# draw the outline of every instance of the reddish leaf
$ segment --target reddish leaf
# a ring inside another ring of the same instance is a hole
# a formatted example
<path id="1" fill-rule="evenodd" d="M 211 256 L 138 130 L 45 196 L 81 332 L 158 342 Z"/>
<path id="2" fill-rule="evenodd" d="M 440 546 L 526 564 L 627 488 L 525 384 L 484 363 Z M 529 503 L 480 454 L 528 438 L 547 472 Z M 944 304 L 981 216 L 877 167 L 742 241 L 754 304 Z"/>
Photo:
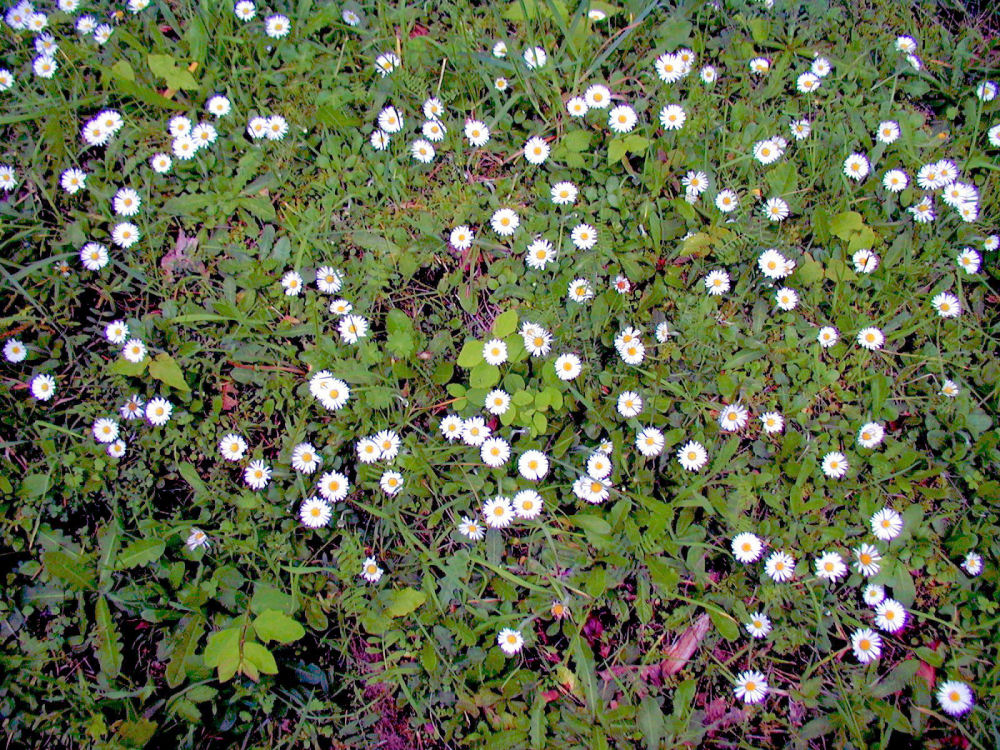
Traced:
<path id="1" fill-rule="evenodd" d="M 666 657 L 661 663 L 661 673 L 665 677 L 675 674 L 681 670 L 694 653 L 710 628 L 710 617 L 704 612 L 681 636 L 677 641 L 664 651 Z"/>

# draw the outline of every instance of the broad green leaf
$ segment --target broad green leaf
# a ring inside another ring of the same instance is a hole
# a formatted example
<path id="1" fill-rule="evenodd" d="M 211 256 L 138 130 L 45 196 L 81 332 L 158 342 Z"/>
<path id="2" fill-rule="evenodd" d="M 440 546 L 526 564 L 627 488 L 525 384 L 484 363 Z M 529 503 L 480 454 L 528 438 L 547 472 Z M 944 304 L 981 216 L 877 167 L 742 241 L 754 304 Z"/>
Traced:
<path id="1" fill-rule="evenodd" d="M 161 352 L 149 363 L 148 368 L 150 376 L 177 390 L 185 392 L 189 392 L 190 388 L 185 381 L 182 370 L 173 358 L 164 352 Z"/>
<path id="2" fill-rule="evenodd" d="M 209 635 L 203 659 L 206 666 L 217 669 L 219 682 L 225 682 L 231 679 L 236 673 L 240 666 L 240 649 L 241 627 L 231 627 L 213 633 Z"/>
<path id="3" fill-rule="evenodd" d="M 178 465 L 178 471 L 183 479 L 191 486 L 194 491 L 196 497 L 201 495 L 205 495 L 207 491 L 206 487 L 192 464 L 183 462 Z"/>
<path id="4" fill-rule="evenodd" d="M 268 609 L 261 613 L 253 622 L 254 629 L 260 639 L 265 642 L 272 640 L 285 644 L 291 643 L 302 638 L 305 634 L 305 630 L 297 621 L 280 611 L 273 609 Z"/>
<path id="5" fill-rule="evenodd" d="M 123 660 L 121 639 L 114 621 L 111 615 L 107 601 L 104 596 L 100 596 L 95 606 L 95 618 L 94 635 L 98 659 L 102 670 L 108 678 L 112 679 L 118 676 L 121 670 Z"/>
<path id="6" fill-rule="evenodd" d="M 240 666 L 240 671 L 247 676 L 256 681 L 260 673 L 269 674 L 277 674 L 278 670 L 273 654 L 264 646 L 255 642 L 245 642 Z"/>
<path id="7" fill-rule="evenodd" d="M 613 138 L 608 145 L 608 164 L 614 164 L 622 160 L 629 151 L 628 145 L 624 139 L 618 138 Z"/>
<path id="8" fill-rule="evenodd" d="M 115 360 L 108 366 L 108 371 L 112 373 L 132 377 L 137 377 L 143 375 L 150 363 L 150 359 L 147 355 L 141 362 L 135 363 L 128 361 L 122 357 Z"/>
<path id="9" fill-rule="evenodd" d="M 165 541 L 158 539 L 141 539 L 129 545 L 118 555 L 116 567 L 120 570 L 128 569 L 147 564 L 159 560 L 165 549 Z"/>
<path id="10" fill-rule="evenodd" d="M 493 336 L 502 339 L 512 334 L 517 330 L 518 318 L 518 314 L 516 310 L 509 310 L 497 316 L 493 323 L 492 330 Z"/>
<path id="11" fill-rule="evenodd" d="M 200 617 L 192 616 L 176 635 L 170 658 L 166 666 L 165 674 L 168 685 L 173 688 L 179 687 L 187 677 L 187 662 L 194 654 L 205 627 L 204 622 Z"/>
<path id="12" fill-rule="evenodd" d="M 731 642 L 740 639 L 740 631 L 739 624 L 723 613 L 713 608 L 708 608 L 708 613 L 713 624 L 723 637 Z"/>
<path id="13" fill-rule="evenodd" d="M 471 369 L 483 362 L 483 342 L 476 340 L 469 340 L 465 342 L 456 362 L 458 366 L 467 369 Z"/>
<path id="14" fill-rule="evenodd" d="M 428 595 L 421 591 L 409 587 L 393 591 L 390 595 L 390 601 L 385 611 L 388 616 L 395 618 L 406 616 L 424 604 Z"/>
<path id="15" fill-rule="evenodd" d="M 664 731 L 664 716 L 657 700 L 652 695 L 647 695 L 641 702 L 637 715 L 638 725 L 646 746 L 650 750 L 657 750 L 660 746 Z"/>
<path id="16" fill-rule="evenodd" d="M 829 229 L 831 233 L 842 240 L 847 241 L 853 233 L 860 232 L 864 226 L 863 217 L 859 213 L 852 211 L 848 211 L 833 216 L 829 221 Z"/>

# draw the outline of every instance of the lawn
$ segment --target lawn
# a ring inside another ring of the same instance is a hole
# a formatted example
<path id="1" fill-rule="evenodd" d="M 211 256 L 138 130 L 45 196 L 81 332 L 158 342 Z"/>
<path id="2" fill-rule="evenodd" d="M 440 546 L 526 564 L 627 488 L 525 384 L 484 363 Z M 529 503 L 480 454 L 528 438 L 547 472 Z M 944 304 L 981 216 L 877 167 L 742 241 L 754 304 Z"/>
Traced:
<path id="1" fill-rule="evenodd" d="M 501 3 L 133 0 L 8 2 L 0 28 L 0 442 L 0 724 L 10 747 L 347 748 L 994 748 L 1000 745 L 1000 430 L 1000 225 L 1000 21 L 951 2 L 505 0 Z"/>

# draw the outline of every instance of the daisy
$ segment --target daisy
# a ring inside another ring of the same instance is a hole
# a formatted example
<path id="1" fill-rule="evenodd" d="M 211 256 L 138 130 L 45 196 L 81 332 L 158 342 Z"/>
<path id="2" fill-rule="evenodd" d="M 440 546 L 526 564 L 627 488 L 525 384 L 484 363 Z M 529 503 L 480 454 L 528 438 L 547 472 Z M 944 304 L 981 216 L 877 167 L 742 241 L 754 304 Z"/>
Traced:
<path id="1" fill-rule="evenodd" d="M 724 407 L 720 413 L 719 419 L 720 427 L 725 431 L 731 432 L 741 430 L 747 425 L 749 417 L 749 411 L 740 404 L 732 404 Z"/>
<path id="2" fill-rule="evenodd" d="M 535 136 L 528 139 L 523 149 L 523 153 L 525 160 L 534 165 L 539 165 L 545 162 L 548 157 L 550 152 L 550 148 L 543 138 Z"/>
<path id="3" fill-rule="evenodd" d="M 960 566 L 971 576 L 976 576 L 982 573 L 983 567 L 983 561 L 981 555 L 975 552 L 968 552 Z"/>
<path id="4" fill-rule="evenodd" d="M 484 420 L 480 417 L 473 417 L 465 420 L 462 431 L 462 439 L 467 445 L 475 447 L 481 446 L 484 441 L 490 437 L 491 432 L 490 428 L 486 426 Z"/>
<path id="5" fill-rule="evenodd" d="M 857 660 L 861 663 L 868 663 L 879 658 L 881 652 L 882 642 L 881 637 L 874 631 L 869 628 L 863 628 L 857 630 L 852 634 L 851 639 L 852 649 Z"/>
<path id="6" fill-rule="evenodd" d="M 246 451 L 248 446 L 244 438 L 235 433 L 229 433 L 220 440 L 219 447 L 220 453 L 223 459 L 233 462 L 241 460 Z"/>
<path id="7" fill-rule="evenodd" d="M 198 149 L 198 144 L 189 136 L 179 136 L 172 141 L 172 150 L 175 156 L 183 161 L 187 161 L 193 158 Z"/>
<path id="8" fill-rule="evenodd" d="M 480 448 L 481 460 L 488 466 L 492 468 L 498 468 L 503 465 L 509 460 L 510 454 L 510 447 L 508 443 L 501 438 L 489 438 L 483 442 Z"/>
<path id="9" fill-rule="evenodd" d="M 490 133 L 486 125 L 480 121 L 476 120 L 468 120 L 465 124 L 464 132 L 466 137 L 472 146 L 480 147 L 485 145 L 489 141 Z"/>
<path id="10" fill-rule="evenodd" d="M 636 342 L 622 347 L 618 352 L 624 363 L 631 365 L 637 365 L 642 363 L 645 353 L 644 345 L 639 342 Z"/>
<path id="11" fill-rule="evenodd" d="M 492 339 L 484 343 L 483 348 L 483 356 L 486 362 L 491 365 L 501 365 L 507 361 L 508 353 L 507 347 L 505 342 L 499 339 Z"/>
<path id="12" fill-rule="evenodd" d="M 429 141 L 422 139 L 418 139 L 413 142 L 410 148 L 413 159 L 421 163 L 429 163 L 435 158 L 435 151 L 433 146 Z"/>
<path id="13" fill-rule="evenodd" d="M 770 68 L 770 60 L 762 57 L 757 57 L 752 59 L 747 63 L 752 72 L 758 75 L 766 74 Z"/>
<path id="14" fill-rule="evenodd" d="M 582 223 L 574 227 L 571 233 L 571 239 L 575 247 L 581 250 L 591 249 L 597 243 L 597 234 L 595 229 L 590 224 Z"/>
<path id="15" fill-rule="evenodd" d="M 485 502 L 481 511 L 485 519 L 486 524 L 492 528 L 504 528 L 510 525 L 515 516 L 511 500 L 510 498 L 503 496 L 497 496 Z"/>
<path id="16" fill-rule="evenodd" d="M 610 474 L 612 470 L 612 465 L 610 460 L 607 455 L 599 451 L 595 451 L 588 459 L 586 467 L 587 475 L 592 478 L 600 480 L 606 479 Z"/>
<path id="17" fill-rule="evenodd" d="M 471 229 L 466 225 L 460 225 L 452 229 L 449 237 L 449 241 L 452 246 L 459 250 L 466 250 L 471 246 L 474 236 Z"/>
<path id="18" fill-rule="evenodd" d="M 910 36 L 905 35 L 903 36 L 899 36 L 895 41 L 895 49 L 900 52 L 911 54 L 917 50 L 917 42 Z"/>
<path id="19" fill-rule="evenodd" d="M 839 553 L 835 552 L 826 552 L 815 561 L 815 573 L 817 577 L 831 582 L 835 582 L 844 576 L 847 572 L 847 567 Z"/>
<path id="20" fill-rule="evenodd" d="M 528 450 L 519 457 L 518 462 L 518 470 L 522 477 L 531 481 L 537 481 L 543 478 L 548 473 L 549 467 L 549 460 L 543 452 L 536 450 Z"/>
<path id="21" fill-rule="evenodd" d="M 572 380 L 579 376 L 582 370 L 582 364 L 580 359 L 577 355 L 570 353 L 565 353 L 556 358 L 554 366 L 557 377 L 561 380 L 566 381 Z"/>
<path id="22" fill-rule="evenodd" d="M 848 462 L 845 456 L 839 452 L 833 451 L 824 455 L 822 462 L 822 470 L 827 477 L 838 479 L 843 478 L 846 474 L 849 468 Z"/>
<path id="23" fill-rule="evenodd" d="M 881 330 L 875 327 L 866 327 L 859 331 L 856 338 L 858 345 L 869 350 L 879 350 L 883 345 L 885 340 L 884 335 Z"/>
<path id="24" fill-rule="evenodd" d="M 722 270 L 714 270 L 705 276 L 704 283 L 707 291 L 710 295 L 717 296 L 727 293 L 730 289 L 730 278 L 727 272 Z"/>
<path id="25" fill-rule="evenodd" d="M 9 339 L 5 344 L 3 349 L 4 355 L 7 361 L 13 363 L 18 363 L 24 360 L 27 355 L 27 349 L 18 339 Z"/>
<path id="26" fill-rule="evenodd" d="M 228 98 L 222 95 L 213 95 L 206 103 L 205 107 L 207 111 L 216 117 L 221 117 L 229 114 L 231 110 L 231 104 Z"/>
<path id="27" fill-rule="evenodd" d="M 364 579 L 370 583 L 377 583 L 384 574 L 384 570 L 378 565 L 374 557 L 367 557 L 362 564 L 362 569 L 360 574 Z"/>
<path id="28" fill-rule="evenodd" d="M 319 371 L 310 380 L 310 391 L 328 411 L 337 411 L 346 404 L 350 396 L 350 389 L 344 381 L 332 377 L 327 371 Z"/>
<path id="29" fill-rule="evenodd" d="M 446 129 L 443 124 L 436 120 L 431 120 L 424 123 L 421 130 L 422 133 L 427 140 L 433 142 L 439 142 L 443 140 L 446 134 Z"/>
<path id="30" fill-rule="evenodd" d="M 16 176 L 13 168 L 4 164 L 3 166 L 0 166 L 0 187 L 6 192 L 12 191 L 17 184 Z"/>
<path id="31" fill-rule="evenodd" d="M 970 710 L 974 702 L 974 696 L 972 691 L 965 682 L 951 680 L 940 683 L 936 697 L 943 711 L 954 717 L 962 715 Z"/>
<path id="32" fill-rule="evenodd" d="M 33 60 L 33 70 L 36 76 L 45 79 L 51 79 L 54 75 L 58 68 L 58 64 L 54 57 L 46 55 L 40 55 Z"/>
<path id="33" fill-rule="evenodd" d="M 464 515 L 458 526 L 459 533 L 473 541 L 479 541 L 485 537 L 486 530 L 480 523 Z"/>
<path id="34" fill-rule="evenodd" d="M 695 195 L 699 195 L 705 191 L 708 187 L 708 177 L 706 173 L 702 171 L 689 171 L 681 181 L 682 186 L 684 186 L 687 192 Z"/>
<path id="35" fill-rule="evenodd" d="M 741 563 L 748 564 L 755 562 L 759 559 L 763 551 L 763 544 L 759 537 L 749 532 L 743 532 L 735 536 L 731 542 L 731 549 L 735 558 Z"/>
<path id="36" fill-rule="evenodd" d="M 942 385 L 940 394 L 950 398 L 956 398 L 960 390 L 958 385 L 953 381 L 947 378 Z"/>
<path id="37" fill-rule="evenodd" d="M 51 399 L 55 392 L 56 385 L 53 377 L 46 374 L 39 374 L 32 378 L 30 382 L 30 389 L 34 398 L 40 401 L 46 401 Z"/>
<path id="38" fill-rule="evenodd" d="M 384 78 L 401 65 L 401 60 L 394 52 L 386 52 L 377 56 L 374 62 L 375 69 L 380 76 Z"/>
<path id="39" fill-rule="evenodd" d="M 162 426 L 170 419 L 172 412 L 173 406 L 168 400 L 161 397 L 152 398 L 146 405 L 145 412 L 146 419 L 154 426 Z"/>
<path id="40" fill-rule="evenodd" d="M 447 441 L 451 442 L 461 437 L 464 426 L 464 422 L 458 415 L 451 414 L 442 419 L 439 425 L 439 429 L 443 436 Z"/>
<path id="41" fill-rule="evenodd" d="M 520 223 L 519 216 L 513 210 L 506 208 L 496 210 L 491 218 L 490 222 L 492 227 L 497 234 L 503 237 L 513 235 Z"/>
<path id="42" fill-rule="evenodd" d="M 829 326 L 825 326 L 820 329 L 817 335 L 817 342 L 824 348 L 828 348 L 836 344 L 839 339 L 839 334 L 836 328 Z"/>
<path id="43" fill-rule="evenodd" d="M 987 137 L 989 144 L 995 147 L 1000 147 L 1000 124 L 996 124 L 989 128 L 987 132 Z"/>
<path id="44" fill-rule="evenodd" d="M 789 206 L 783 199 L 775 197 L 767 201 L 763 209 L 765 215 L 769 221 L 776 222 L 782 221 L 789 216 Z"/>
<path id="45" fill-rule="evenodd" d="M 880 142 L 886 144 L 890 144 L 896 141 L 900 135 L 900 128 L 897 122 L 893 121 L 882 121 L 876 130 L 876 139 Z"/>
<path id="46" fill-rule="evenodd" d="M 403 117 L 395 107 L 391 106 L 387 106 L 380 111 L 377 120 L 379 128 L 386 133 L 391 134 L 398 132 L 403 128 Z"/>
<path id="47" fill-rule="evenodd" d="M 343 342 L 349 344 L 354 344 L 361 339 L 368 335 L 369 327 L 367 320 L 363 317 L 358 315 L 347 315 L 342 318 L 338 325 L 338 331 Z"/>
<path id="48" fill-rule="evenodd" d="M 203 148 L 212 144 L 217 140 L 218 134 L 214 126 L 207 123 L 200 123 L 192 130 L 191 137 L 197 148 Z M 283 126 L 287 129 L 287 123 Z"/>
<path id="49" fill-rule="evenodd" d="M 254 3 L 249 0 L 241 0 L 237 2 L 234 8 L 234 13 L 239 20 L 246 22 L 253 19 L 256 14 L 256 9 Z"/>
<path id="50" fill-rule="evenodd" d="M 710 85 L 714 83 L 717 79 L 718 75 L 716 68 L 712 66 L 704 66 L 701 70 L 699 75 L 703 83 Z"/>
<path id="51" fill-rule="evenodd" d="M 584 98 L 577 96 L 575 97 L 571 97 L 566 103 L 566 108 L 569 115 L 573 117 L 582 117 L 586 115 L 589 110 L 589 106 Z"/>
<path id="52" fill-rule="evenodd" d="M 870 422 L 863 425 L 859 431 L 857 440 L 860 445 L 865 448 L 873 448 L 882 442 L 884 435 L 884 428 L 878 423 Z"/>
<path id="53" fill-rule="evenodd" d="M 829 74 L 832 68 L 829 61 L 823 57 L 816 57 L 811 65 L 810 70 L 816 75 L 822 78 Z"/>
<path id="54" fill-rule="evenodd" d="M 674 83 L 684 77 L 689 70 L 676 54 L 668 54 L 659 55 L 654 62 L 654 67 L 660 80 L 668 84 Z"/>
<path id="55" fill-rule="evenodd" d="M 885 599 L 885 595 L 884 588 L 878 584 L 869 584 L 863 589 L 862 598 L 866 605 L 873 607 L 876 606 Z"/>
<path id="56" fill-rule="evenodd" d="M 594 291 L 589 281 L 582 279 L 575 279 L 570 282 L 568 290 L 568 298 L 573 301 L 577 302 L 581 304 L 588 301 L 594 297 Z"/>
<path id="57" fill-rule="evenodd" d="M 504 41 L 499 41 L 494 45 L 492 49 L 492 53 L 495 57 L 500 58 L 506 57 L 508 50 L 507 46 Z"/>
<path id="58" fill-rule="evenodd" d="M 637 450 L 645 457 L 651 457 L 658 456 L 662 451 L 665 445 L 665 438 L 663 434 L 659 429 L 650 426 L 643 429 L 637 433 L 635 443 Z"/>
<path id="59" fill-rule="evenodd" d="M 115 194 L 113 198 L 113 208 L 116 214 L 124 216 L 132 216 L 138 214 L 141 204 L 141 199 L 137 192 L 130 188 L 121 188 Z"/>
<path id="60" fill-rule="evenodd" d="M 504 654 L 508 656 L 513 656 L 522 649 L 524 642 L 522 635 L 518 630 L 508 628 L 504 628 L 499 631 L 497 638 L 497 642 Z"/>
<path id="61" fill-rule="evenodd" d="M 266 125 L 265 135 L 268 140 L 278 141 L 283 139 L 289 129 L 286 119 L 280 115 L 273 115 L 267 118 Z"/>
<path id="62" fill-rule="evenodd" d="M 552 337 L 549 333 L 540 329 L 530 334 L 522 333 L 524 345 L 529 354 L 536 357 L 544 356 L 548 354 L 551 348 Z"/>
<path id="63" fill-rule="evenodd" d="M 678 449 L 677 454 L 677 460 L 685 470 L 692 471 L 699 471 L 707 462 L 708 458 L 706 449 L 699 443 L 695 441 L 690 441 Z"/>
<path id="64" fill-rule="evenodd" d="M 628 105 L 620 105 L 613 108 L 609 113 L 608 126 L 613 132 L 621 134 L 631 132 L 635 126 L 637 121 L 637 116 L 634 110 Z"/>
<path id="65" fill-rule="evenodd" d="M 584 94 L 584 99 L 589 109 L 605 109 L 610 105 L 611 99 L 611 92 L 605 85 L 595 84 L 587 88 Z"/>
<path id="66" fill-rule="evenodd" d="M 572 205 L 576 202 L 578 194 L 578 190 L 574 183 L 567 181 L 562 181 L 554 184 L 551 189 L 551 198 L 553 203 L 557 205 Z"/>
<path id="67" fill-rule="evenodd" d="M 899 513 L 890 508 L 884 508 L 874 513 L 870 520 L 870 525 L 874 536 L 883 541 L 890 541 L 899 535 L 903 527 L 903 520 Z"/>
<path id="68" fill-rule="evenodd" d="M 998 90 L 997 84 L 991 81 L 984 81 L 977 86 L 976 91 L 976 96 L 981 100 L 985 102 L 990 102 L 996 98 Z"/>
<path id="69" fill-rule="evenodd" d="M 854 550 L 855 562 L 855 566 L 859 573 L 867 577 L 871 577 L 878 574 L 880 567 L 881 555 L 876 547 L 866 543 L 862 543 L 859 547 Z"/>
<path id="70" fill-rule="evenodd" d="M 904 171 L 897 169 L 892 169 L 887 171 L 883 177 L 883 185 L 886 190 L 893 193 L 898 193 L 905 189 L 909 183 L 909 179 Z"/>
<path id="71" fill-rule="evenodd" d="M 80 249 L 80 259 L 84 266 L 87 270 L 96 271 L 101 269 L 106 266 L 109 261 L 109 257 L 107 248 L 99 243 L 93 242 L 88 242 Z"/>
<path id="72" fill-rule="evenodd" d="M 631 282 L 623 275 L 617 275 L 613 281 L 612 286 L 618 294 L 628 294 L 631 290 Z"/>
<path id="73" fill-rule="evenodd" d="M 403 476 L 399 472 L 391 471 L 384 472 L 379 481 L 380 487 L 384 493 L 390 496 L 397 494 L 403 485 Z"/>
<path id="74" fill-rule="evenodd" d="M 119 427 L 117 421 L 109 418 L 102 418 L 95 420 L 92 429 L 92 433 L 94 437 L 99 443 L 108 444 L 113 442 L 118 438 L 119 432 Z"/>
<path id="75" fill-rule="evenodd" d="M 300 507 L 299 516 L 302 524 L 309 528 L 320 528 L 326 526 L 329 522 L 332 516 L 332 510 L 329 504 L 325 500 L 315 497 L 310 497 L 302 503 Z"/>
<path id="76" fill-rule="evenodd" d="M 86 187 L 85 182 L 88 176 L 83 170 L 76 168 L 71 168 L 66 170 L 61 174 L 60 183 L 61 187 L 69 194 L 74 194 Z"/>
<path id="77" fill-rule="evenodd" d="M 947 318 L 958 317 L 961 312 L 960 304 L 957 298 L 953 295 L 943 291 L 932 299 L 932 305 L 935 309 L 940 317 Z"/>
<path id="78" fill-rule="evenodd" d="M 620 415 L 625 418 L 632 418 L 637 416 L 641 413 L 643 406 L 643 400 L 635 391 L 625 391 L 618 396 L 617 403 L 617 409 Z"/>
<path id="79" fill-rule="evenodd" d="M 662 126 L 665 130 L 678 130 L 682 128 L 686 120 L 686 113 L 682 106 L 677 104 L 671 104 L 663 107 L 659 113 L 659 119 Z"/>
<path id="80" fill-rule="evenodd" d="M 907 613 L 904 607 L 894 599 L 888 598 L 875 607 L 875 624 L 882 630 L 892 633 L 897 632 L 903 628 L 907 620 Z"/>
<path id="81" fill-rule="evenodd" d="M 330 471 L 321 475 L 317 483 L 319 493 L 327 500 L 332 503 L 342 501 L 347 495 L 350 488 L 350 484 L 346 476 L 336 471 Z"/>
<path id="82" fill-rule="evenodd" d="M 401 442 L 399 435 L 395 431 L 389 430 L 381 430 L 372 438 L 380 450 L 379 459 L 385 461 L 393 461 L 398 454 Z"/>
<path id="83" fill-rule="evenodd" d="M 366 437 L 358 441 L 356 445 L 356 452 L 360 461 L 365 464 L 371 464 L 379 460 L 381 454 L 381 450 L 377 442 L 372 437 Z"/>
<path id="84" fill-rule="evenodd" d="M 186 546 L 191 552 L 201 547 L 206 547 L 210 546 L 210 541 L 208 535 L 204 532 L 196 527 L 191 527 L 189 534 L 185 543 Z"/>
<path id="85" fill-rule="evenodd" d="M 302 290 L 303 284 L 303 280 L 300 274 L 295 271 L 289 271 L 283 275 L 280 281 L 281 285 L 284 289 L 285 296 L 298 296 Z"/>
<path id="86" fill-rule="evenodd" d="M 782 431 L 784 424 L 783 416 L 777 412 L 767 412 L 759 416 L 762 424 L 762 428 L 765 433 L 772 434 L 779 433 Z"/>
<path id="87" fill-rule="evenodd" d="M 610 484 L 601 481 L 587 476 L 581 476 L 574 482 L 573 489 L 574 493 L 582 500 L 591 504 L 600 504 L 604 502 L 608 499 L 609 495 Z"/>
<path id="88" fill-rule="evenodd" d="M 523 56 L 526 67 L 531 70 L 543 67 L 547 61 L 547 55 L 542 48 L 535 46 L 524 51 Z"/>
<path id="89" fill-rule="evenodd" d="M 781 151 L 772 139 L 766 139 L 756 143 L 753 150 L 753 157 L 760 163 L 766 165 L 770 164 L 777 160 L 781 155 Z"/>
<path id="90" fill-rule="evenodd" d="M 790 260 L 776 250 L 772 248 L 761 253 L 759 258 L 757 258 L 757 266 L 765 276 L 770 279 L 782 279 L 791 274 L 795 269 L 795 261 Z"/>
<path id="91" fill-rule="evenodd" d="M 146 355 L 147 350 L 144 344 L 141 340 L 133 338 L 127 341 L 122 350 L 123 357 L 130 362 L 135 363 L 142 362 Z"/>
<path id="92" fill-rule="evenodd" d="M 172 163 L 170 156 L 164 153 L 156 153 L 150 160 L 150 166 L 157 174 L 165 174 L 170 170 Z"/>
<path id="93" fill-rule="evenodd" d="M 821 78 L 810 71 L 799 75 L 796 82 L 796 86 L 799 92 L 804 93 L 811 93 L 817 90 L 821 84 Z"/>
<path id="94" fill-rule="evenodd" d="M 775 551 L 769 556 L 765 562 L 765 573 L 776 582 L 781 583 L 790 580 L 794 574 L 795 561 L 792 556 L 782 551 Z"/>
<path id="95" fill-rule="evenodd" d="M 527 489 L 519 492 L 513 497 L 512 504 L 514 511 L 519 518 L 528 520 L 533 519 L 539 516 L 543 508 L 544 501 L 540 494 L 532 489 Z"/>
<path id="96" fill-rule="evenodd" d="M 525 262 L 528 267 L 537 270 L 543 269 L 555 259 L 556 255 L 555 251 L 551 242 L 543 238 L 537 238 L 529 244 L 526 250 Z"/>
<path id="97" fill-rule="evenodd" d="M 862 154 L 856 153 L 851 153 L 845 160 L 843 168 L 844 174 L 855 181 L 861 181 L 870 173 L 870 165 L 866 157 Z"/>
<path id="98" fill-rule="evenodd" d="M 504 391 L 500 389 L 495 389 L 487 394 L 484 405 L 484 407 L 488 412 L 497 416 L 501 416 L 508 411 L 511 401 L 510 396 Z"/>
<path id="99" fill-rule="evenodd" d="M 735 191 L 728 189 L 724 189 L 718 193 L 715 199 L 715 204 L 718 209 L 724 213 L 728 213 L 737 209 L 739 205 L 738 195 Z"/>
<path id="100" fill-rule="evenodd" d="M 111 458 L 118 459 L 124 456 L 127 446 L 124 440 L 119 439 L 112 442 L 106 446 L 106 452 Z"/>
<path id="101" fill-rule="evenodd" d="M 328 309 L 330 313 L 338 317 L 342 317 L 348 314 L 352 311 L 353 307 L 350 302 L 344 299 L 336 299 L 330 302 Z"/>
<path id="102" fill-rule="evenodd" d="M 906 59 L 913 69 L 919 71 L 922 67 L 922 63 L 919 57 L 912 55 L 907 55 Z"/>
<path id="103" fill-rule="evenodd" d="M 328 294 L 335 294 L 342 288 L 343 278 L 339 271 L 329 266 L 323 266 L 316 270 L 315 280 L 318 290 L 323 293 Z"/>
<path id="104" fill-rule="evenodd" d="M 854 253 L 852 257 L 852 262 L 856 272 L 868 274 L 874 272 L 878 267 L 880 260 L 878 255 L 868 249 L 861 249 Z"/>
<path id="105" fill-rule="evenodd" d="M 798 300 L 797 292 L 787 287 L 782 287 L 776 291 L 776 304 L 778 308 L 784 311 L 790 311 L 796 308 Z"/>
<path id="106" fill-rule="evenodd" d="M 291 454 L 291 465 L 295 471 L 305 474 L 311 474 L 315 472 L 321 463 L 321 458 L 312 444 L 308 442 L 304 442 L 295 446 Z"/>
<path id="107" fill-rule="evenodd" d="M 97 119 L 87 122 L 82 131 L 82 136 L 84 140 L 88 145 L 95 146 L 105 145 L 110 139 L 112 134 Z"/>
<path id="108" fill-rule="evenodd" d="M 734 692 L 735 696 L 738 700 L 742 700 L 745 704 L 754 704 L 762 702 L 766 696 L 768 691 L 768 686 L 765 678 L 763 674 L 754 670 L 747 670 L 739 674 L 736 679 L 734 685 Z"/>
<path id="109" fill-rule="evenodd" d="M 134 393 L 120 408 L 119 412 L 123 418 L 127 421 L 135 420 L 143 416 L 145 403 L 141 397 Z"/>
<path id="110" fill-rule="evenodd" d="M 966 204 L 977 204 L 979 197 L 979 193 L 975 186 L 961 181 L 956 181 L 947 186 L 944 190 L 942 197 L 943 201 L 948 205 L 954 208 L 960 208 Z"/>
<path id="111" fill-rule="evenodd" d="M 802 119 L 791 122 L 789 126 L 792 136 L 797 140 L 804 140 L 811 134 L 811 125 L 808 120 Z"/>
<path id="112" fill-rule="evenodd" d="M 755 638 L 759 639 L 763 638 L 771 631 L 772 627 L 771 623 L 768 617 L 759 611 L 750 615 L 750 620 L 745 626 L 750 635 Z"/>
<path id="113" fill-rule="evenodd" d="M 390 140 L 390 136 L 384 131 L 380 129 L 375 129 L 370 136 L 370 144 L 375 150 L 380 151 L 384 150 L 388 147 Z"/>

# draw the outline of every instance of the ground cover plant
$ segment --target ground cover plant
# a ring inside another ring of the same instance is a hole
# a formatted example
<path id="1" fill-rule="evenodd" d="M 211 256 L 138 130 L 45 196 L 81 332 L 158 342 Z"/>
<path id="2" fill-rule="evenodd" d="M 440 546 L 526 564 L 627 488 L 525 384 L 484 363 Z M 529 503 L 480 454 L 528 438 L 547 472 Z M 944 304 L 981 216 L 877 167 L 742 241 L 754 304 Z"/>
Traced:
<path id="1" fill-rule="evenodd" d="M 41 0 L 5 6 L 0 61 L 3 493 L 0 718 L 10 747 L 465 747 L 988 748 L 998 746 L 998 459 L 997 204 L 1000 108 L 995 26 L 960 7 L 925 3 L 679 2 L 337 3 Z"/>

